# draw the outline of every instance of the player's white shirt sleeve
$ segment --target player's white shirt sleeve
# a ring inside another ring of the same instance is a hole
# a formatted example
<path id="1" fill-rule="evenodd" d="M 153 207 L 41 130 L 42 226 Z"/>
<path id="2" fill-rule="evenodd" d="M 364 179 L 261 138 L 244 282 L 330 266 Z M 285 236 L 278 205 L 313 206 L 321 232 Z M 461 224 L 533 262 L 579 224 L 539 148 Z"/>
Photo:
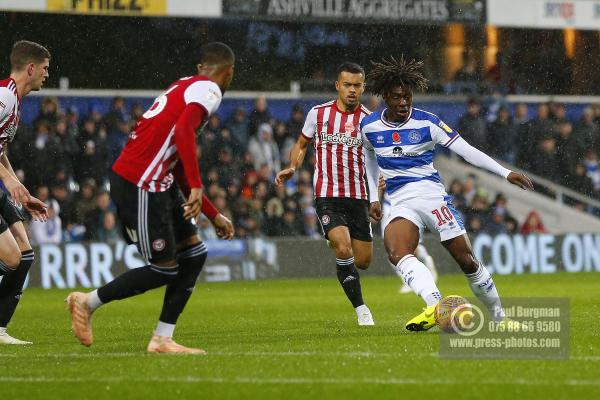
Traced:
<path id="1" fill-rule="evenodd" d="M 211 81 L 197 81 L 189 86 L 184 93 L 184 98 L 186 105 L 192 103 L 197 103 L 205 108 L 209 115 L 213 114 L 219 107 L 222 97 L 221 91 L 218 85 Z"/>
<path id="2" fill-rule="evenodd" d="M 309 140 L 314 138 L 317 128 L 317 112 L 313 107 L 308 113 L 306 117 L 305 123 L 302 129 L 302 135 Z"/>
<path id="3" fill-rule="evenodd" d="M 379 179 L 379 167 L 374 149 L 372 145 L 367 138 L 367 136 L 361 131 L 363 146 L 365 157 L 365 163 L 366 175 L 369 192 L 369 199 L 370 203 L 379 201 L 378 185 Z"/>
<path id="4" fill-rule="evenodd" d="M 450 149 L 462 157 L 471 164 L 497 174 L 505 178 L 512 172 L 498 163 L 486 154 L 467 143 L 463 138 L 459 137 L 450 145 Z"/>
<path id="5" fill-rule="evenodd" d="M 12 91 L 5 87 L 0 87 L 0 126 L 8 116 L 12 114 L 15 105 L 16 99 L 15 95 Z"/>
<path id="6" fill-rule="evenodd" d="M 430 130 L 434 142 L 450 149 L 459 155 L 471 164 L 497 174 L 506 178 L 511 171 L 502 166 L 490 157 L 484 153 L 469 144 L 461 137 L 457 131 L 451 128 L 442 121 L 437 118 L 437 124 L 433 125 Z"/>

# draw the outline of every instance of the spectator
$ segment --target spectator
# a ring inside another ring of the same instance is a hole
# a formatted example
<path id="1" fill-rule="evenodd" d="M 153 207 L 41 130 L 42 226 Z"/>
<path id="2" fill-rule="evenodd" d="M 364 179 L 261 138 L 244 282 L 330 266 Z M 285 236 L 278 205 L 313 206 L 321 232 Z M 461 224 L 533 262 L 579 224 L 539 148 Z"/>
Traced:
<path id="1" fill-rule="evenodd" d="M 52 125 L 56 123 L 59 117 L 60 111 L 60 105 L 58 99 L 53 97 L 44 97 L 41 102 L 40 107 L 40 112 L 33 122 L 33 126 L 36 126 L 39 122 L 43 120 L 47 123 Z"/>
<path id="2" fill-rule="evenodd" d="M 118 124 L 124 121 L 128 123 L 130 116 L 126 109 L 124 97 L 117 96 L 112 99 L 110 111 L 102 118 L 103 125 L 105 126 L 108 132 L 119 129 Z"/>
<path id="3" fill-rule="evenodd" d="M 587 174 L 587 170 L 584 164 L 578 162 L 575 167 L 574 174 L 567 182 L 567 186 L 576 191 L 580 193 L 590 197 L 594 196 L 594 185 L 591 178 Z"/>
<path id="4" fill-rule="evenodd" d="M 289 165 L 289 159 L 292 148 L 295 143 L 295 139 L 293 139 L 288 130 L 287 125 L 281 122 L 277 122 L 275 126 L 275 132 L 274 139 L 279 149 L 281 162 L 285 165 Z"/>
<path id="5" fill-rule="evenodd" d="M 108 166 L 112 165 L 123 149 L 129 138 L 130 130 L 129 117 L 123 113 L 122 115 L 118 115 L 112 120 L 107 130 L 106 144 L 107 154 L 108 156 L 106 161 Z"/>
<path id="6" fill-rule="evenodd" d="M 249 144 L 248 149 L 254 161 L 254 169 L 259 170 L 262 165 L 267 165 L 270 173 L 273 174 L 277 172 L 280 168 L 280 161 L 279 150 L 273 138 L 273 132 L 271 127 L 268 123 L 264 123 L 259 126 L 257 135 L 251 138 Z"/>
<path id="7" fill-rule="evenodd" d="M 78 145 L 74 135 L 77 132 L 70 129 L 66 119 L 62 118 L 57 121 L 54 130 L 60 147 L 62 151 L 63 159 L 61 163 L 69 177 L 74 177 L 74 168 L 78 155 Z"/>
<path id="8" fill-rule="evenodd" d="M 538 146 L 537 151 L 531 156 L 532 160 L 530 169 L 535 174 L 546 178 L 556 182 L 561 179 L 561 173 L 557 159 L 556 142 L 555 137 L 549 136 L 540 140 Z"/>
<path id="9" fill-rule="evenodd" d="M 84 215 L 84 225 L 86 230 L 85 239 L 88 240 L 100 240 L 98 234 L 104 224 L 104 217 L 106 213 L 114 211 L 114 206 L 112 205 L 109 193 L 105 191 L 100 191 L 95 198 L 95 207 Z"/>
<path id="10" fill-rule="evenodd" d="M 87 179 L 82 183 L 76 203 L 73 221 L 76 224 L 84 226 L 85 217 L 89 211 L 93 210 L 96 206 L 95 198 L 96 188 L 96 182 L 92 179 Z"/>
<path id="11" fill-rule="evenodd" d="M 600 193 L 600 170 L 599 166 L 597 153 L 593 150 L 586 150 L 585 156 L 583 162 L 586 168 L 586 174 L 591 180 L 593 184 L 594 190 L 596 194 Z"/>
<path id="12" fill-rule="evenodd" d="M 256 98 L 254 108 L 250 114 L 248 125 L 248 137 L 252 137 L 256 135 L 258 131 L 260 125 L 270 122 L 271 117 L 270 113 L 268 109 L 267 101 L 265 96 L 260 96 Z"/>
<path id="13" fill-rule="evenodd" d="M 531 160 L 532 160 L 531 155 L 536 152 L 537 145 L 540 139 L 554 136 L 554 124 L 549 117 L 549 107 L 547 103 L 543 103 L 538 106 L 536 118 L 530 121 L 524 129 L 519 132 L 519 139 L 517 142 L 518 149 L 517 160 L 517 166 L 526 169 L 531 169 L 532 165 Z"/>
<path id="14" fill-rule="evenodd" d="M 597 150 L 600 145 L 600 129 L 598 124 L 595 120 L 594 110 L 590 107 L 586 107 L 579 122 L 575 126 L 573 135 L 578 143 L 580 149 L 584 150 L 584 151 L 591 148 Z"/>
<path id="15" fill-rule="evenodd" d="M 25 157 L 26 163 L 22 166 L 25 173 L 27 187 L 36 187 L 44 182 L 49 182 L 55 175 L 58 170 L 64 168 L 64 157 L 60 142 L 50 130 L 50 123 L 45 120 L 39 120 L 36 124 L 35 134 L 32 142 L 25 149 Z"/>
<path id="16" fill-rule="evenodd" d="M 481 114 L 481 107 L 479 101 L 474 98 L 470 98 L 467 103 L 467 113 L 460 118 L 458 125 L 458 130 L 464 138 L 468 142 L 475 147 L 483 151 L 487 151 L 487 129 L 485 120 Z"/>
<path id="17" fill-rule="evenodd" d="M 104 242 L 113 242 L 117 241 L 121 239 L 119 231 L 117 227 L 116 220 L 116 214 L 112 211 L 106 211 L 102 216 L 102 220 L 100 226 L 98 227 L 95 240 L 98 240 Z"/>
<path id="18" fill-rule="evenodd" d="M 486 148 L 490 150 L 491 155 L 495 156 L 502 160 L 511 164 L 514 164 L 516 156 L 515 155 L 515 140 L 516 128 L 512 122 L 508 108 L 505 106 L 501 106 L 498 111 L 498 116 L 496 120 L 489 125 L 488 142 Z"/>
<path id="19" fill-rule="evenodd" d="M 570 122 L 565 120 L 558 125 L 558 137 L 556 143 L 556 151 L 558 166 L 558 171 L 560 171 L 563 176 L 559 176 L 559 182 L 564 185 L 569 185 L 569 180 L 573 177 L 575 165 L 580 161 L 582 154 L 578 141 L 572 136 L 572 126 Z"/>
<path id="20" fill-rule="evenodd" d="M 53 199 L 46 199 L 46 203 L 48 207 L 48 218 L 46 222 L 44 222 L 33 220 L 29 223 L 29 230 L 32 244 L 36 245 L 50 243 L 59 244 L 62 240 L 62 223 L 59 216 L 60 208 L 57 201 Z"/>
<path id="21" fill-rule="evenodd" d="M 225 126 L 230 130 L 232 136 L 239 144 L 242 149 L 244 149 L 248 146 L 249 134 L 248 121 L 246 117 L 246 113 L 244 109 L 240 107 L 237 107 L 233 115 L 228 121 Z"/>
<path id="22" fill-rule="evenodd" d="M 321 236 L 320 230 L 318 224 L 318 219 L 316 211 L 314 207 L 310 206 L 305 208 L 303 212 L 304 234 L 306 236 L 313 239 L 319 239 Z"/>
<path id="23" fill-rule="evenodd" d="M 526 235 L 536 233 L 548 233 L 537 211 L 532 210 L 527 216 L 520 230 L 521 234 Z"/>
<path id="24" fill-rule="evenodd" d="M 299 104 L 295 104 L 292 109 L 291 117 L 286 126 L 286 130 L 289 137 L 294 141 L 298 138 L 301 133 L 304 126 L 305 119 L 305 115 L 302 106 Z M 278 144 L 280 144 L 281 149 L 281 144 L 278 140 Z"/>

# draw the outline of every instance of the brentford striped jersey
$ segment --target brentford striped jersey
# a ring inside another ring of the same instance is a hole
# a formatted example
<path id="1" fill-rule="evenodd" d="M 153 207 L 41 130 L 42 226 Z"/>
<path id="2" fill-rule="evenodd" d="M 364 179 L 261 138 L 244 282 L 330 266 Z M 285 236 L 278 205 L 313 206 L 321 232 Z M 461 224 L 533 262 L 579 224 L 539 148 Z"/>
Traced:
<path id="1" fill-rule="evenodd" d="M 125 179 L 143 189 L 152 192 L 162 192 L 168 190 L 174 181 L 172 172 L 179 159 L 177 147 L 175 141 L 175 126 L 180 116 L 188 104 L 197 103 L 205 109 L 207 117 L 218 109 L 222 96 L 220 88 L 205 76 L 184 77 L 170 85 L 167 90 L 157 97 L 153 104 L 139 119 L 125 147 L 113 166 L 113 171 Z"/>
<path id="2" fill-rule="evenodd" d="M 20 110 L 20 100 L 17 91 L 15 81 L 11 78 L 0 81 L 0 156 L 3 155 L 6 150 L 6 145 L 13 140 L 17 130 L 19 122 Z"/>
<path id="3" fill-rule="evenodd" d="M 336 100 L 313 107 L 307 115 L 305 124 L 301 134 L 313 142 L 316 160 L 313 181 L 315 198 L 330 197 L 344 197 L 367 200 L 368 196 L 365 181 L 365 172 L 363 148 L 363 143 L 359 128 L 361 120 L 371 113 L 361 104 L 354 112 L 342 112 L 337 108 Z"/>

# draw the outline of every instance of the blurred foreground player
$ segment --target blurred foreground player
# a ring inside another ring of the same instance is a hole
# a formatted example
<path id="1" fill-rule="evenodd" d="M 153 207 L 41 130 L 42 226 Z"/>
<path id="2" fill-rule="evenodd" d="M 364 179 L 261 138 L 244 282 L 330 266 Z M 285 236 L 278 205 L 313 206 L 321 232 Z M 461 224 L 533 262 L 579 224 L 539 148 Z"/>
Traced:
<path id="1" fill-rule="evenodd" d="M 147 349 L 150 353 L 206 354 L 204 350 L 185 347 L 172 340 L 176 322 L 191 295 L 207 256 L 207 248 L 201 240 L 193 220 L 202 212 L 211 220 L 219 237 L 230 240 L 233 236 L 233 227 L 230 221 L 216 210 L 203 193 L 196 151 L 196 129 L 218 109 L 223 94 L 233 80 L 235 59 L 233 51 L 224 43 L 210 43 L 202 46 L 197 67 L 198 75 L 183 78 L 171 84 L 137 122 L 128 142 L 113 166 L 111 177 L 111 196 L 116 203 L 119 216 L 123 224 L 125 237 L 130 244 L 135 244 L 149 265 L 128 271 L 102 287 L 89 293 L 73 292 L 67 297 L 74 334 L 83 345 L 90 346 L 93 341 L 91 322 L 92 313 L 100 306 L 115 300 L 124 299 L 166 285 L 164 301 L 158 324 Z M 181 190 L 187 195 L 187 202 L 183 197 Z"/>
<path id="2" fill-rule="evenodd" d="M 359 325 L 364 326 L 374 325 L 372 314 L 363 300 L 359 274 L 356 268 L 367 269 L 372 259 L 372 233 L 368 208 L 370 199 L 377 199 L 377 180 L 369 183 L 369 192 L 365 184 L 365 171 L 362 139 L 358 130 L 360 121 L 370 113 L 359 101 L 364 90 L 365 74 L 363 68 L 357 64 L 346 62 L 338 67 L 336 85 L 338 93 L 337 99 L 313 107 L 307 115 L 304 127 L 291 152 L 289 167 L 279 172 L 274 182 L 279 185 L 292 178 L 297 168 L 301 166 L 309 143 L 313 141 L 316 157 L 316 163 L 313 181 L 316 209 L 326 238 L 335 252 L 337 277 L 345 293 L 355 310 Z"/>
<path id="3" fill-rule="evenodd" d="M 50 53 L 46 48 L 36 43 L 27 41 L 19 41 L 14 44 L 10 55 L 11 71 L 9 78 L 0 81 L 0 179 L 10 195 L 11 199 L 4 191 L 0 191 L 0 276 L 3 276 L 0 286 L 0 344 L 24 345 L 32 342 L 17 339 L 9 335 L 6 330 L 20 300 L 24 284 L 29 270 L 34 260 L 34 255 L 23 224 L 24 216 L 18 204 L 22 205 L 36 220 L 47 221 L 47 208 L 44 203 L 32 196 L 15 175 L 6 154 L 9 144 L 13 139 L 18 128 L 21 102 L 22 98 L 31 92 L 40 90 L 48 76 Z"/>

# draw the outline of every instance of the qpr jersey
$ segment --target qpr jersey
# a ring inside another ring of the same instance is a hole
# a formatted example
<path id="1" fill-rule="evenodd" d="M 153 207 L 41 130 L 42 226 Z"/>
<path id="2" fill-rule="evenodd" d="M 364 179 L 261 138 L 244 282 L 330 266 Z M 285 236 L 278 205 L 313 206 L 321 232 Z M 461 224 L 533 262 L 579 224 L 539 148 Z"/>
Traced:
<path id="1" fill-rule="evenodd" d="M 11 78 L 0 81 L 0 156 L 3 155 L 6 150 L 7 143 L 9 143 L 13 140 L 17 130 L 19 122 L 20 108 L 20 99 L 18 95 L 15 81 Z"/>
<path id="2" fill-rule="evenodd" d="M 436 196 L 446 193 L 440 176 L 433 164 L 436 143 L 448 148 L 460 135 L 443 122 L 436 115 L 413 107 L 406 122 L 396 124 L 385 120 L 385 110 L 374 113 L 363 119 L 361 126 L 361 131 L 365 148 L 369 151 L 374 151 L 380 171 L 386 183 L 386 191 L 388 195 L 394 194 L 394 197 L 407 199 L 418 197 L 425 197 L 429 194 Z"/>
<path id="3" fill-rule="evenodd" d="M 188 104 L 197 103 L 206 110 L 206 118 L 218 109 L 223 95 L 218 85 L 204 76 L 184 77 L 170 85 L 167 90 L 157 97 L 152 105 L 138 120 L 123 151 L 115 162 L 112 168 L 114 172 L 123 178 L 143 189 L 152 192 L 162 192 L 167 190 L 171 187 L 173 180 L 173 170 L 179 160 L 178 151 L 175 141 L 175 126 L 180 116 Z"/>
<path id="4" fill-rule="evenodd" d="M 359 124 L 370 113 L 364 106 L 360 105 L 352 112 L 342 112 L 337 108 L 336 99 L 314 107 L 308 112 L 302 134 L 307 140 L 312 140 L 315 151 L 316 160 L 313 181 L 315 198 L 332 197 L 343 197 L 366 200 L 368 195 L 365 183 L 365 172 L 363 148 L 363 140 L 360 135 Z"/>

